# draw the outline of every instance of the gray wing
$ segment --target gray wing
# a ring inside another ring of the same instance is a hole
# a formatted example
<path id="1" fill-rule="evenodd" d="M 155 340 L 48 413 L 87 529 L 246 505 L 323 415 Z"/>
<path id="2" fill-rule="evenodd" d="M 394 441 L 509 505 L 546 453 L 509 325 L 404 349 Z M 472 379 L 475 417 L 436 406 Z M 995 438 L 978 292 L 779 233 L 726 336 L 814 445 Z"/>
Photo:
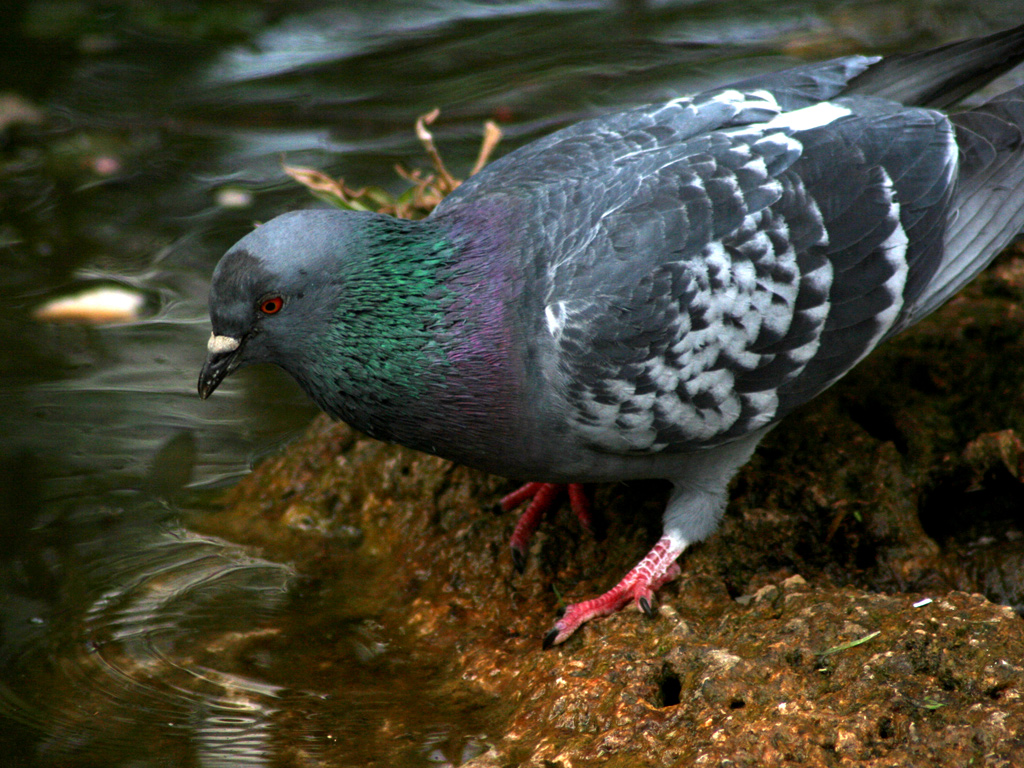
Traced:
<path id="1" fill-rule="evenodd" d="M 549 261 L 545 321 L 556 351 L 549 378 L 561 390 L 574 432 L 593 448 L 622 454 L 688 450 L 721 444 L 772 423 L 837 380 L 901 323 L 901 312 L 926 287 L 939 260 L 958 158 L 952 128 L 942 114 L 854 96 L 812 113 L 695 136 L 678 147 L 611 159 L 604 171 L 632 178 L 635 188 L 628 200 L 602 211 L 585 252 L 561 252 Z"/>
<path id="2" fill-rule="evenodd" d="M 866 96 L 841 97 L 825 105 L 799 100 L 799 88 L 790 84 L 780 100 L 764 89 L 745 92 L 728 89 L 579 124 L 508 156 L 449 196 L 437 216 L 479 199 L 507 195 L 526 207 L 523 270 L 536 295 L 535 335 L 548 348 L 542 373 L 572 434 L 592 448 L 617 454 L 691 450 L 725 443 L 774 422 L 842 376 L 903 321 L 902 312 L 926 287 L 939 261 L 958 157 L 952 127 L 942 114 Z"/>

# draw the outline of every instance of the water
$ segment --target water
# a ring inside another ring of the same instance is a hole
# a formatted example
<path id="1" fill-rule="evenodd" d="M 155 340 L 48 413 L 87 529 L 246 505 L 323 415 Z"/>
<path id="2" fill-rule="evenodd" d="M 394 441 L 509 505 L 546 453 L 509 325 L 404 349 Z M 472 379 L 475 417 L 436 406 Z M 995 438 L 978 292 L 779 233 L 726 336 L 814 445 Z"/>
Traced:
<path id="1" fill-rule="evenodd" d="M 188 524 L 206 513 L 211 491 L 241 476 L 258 456 L 296 435 L 315 412 L 294 384 L 276 370 L 249 369 L 233 377 L 206 403 L 194 389 L 209 330 L 204 307 L 209 274 L 223 250 L 256 222 L 311 199 L 281 172 L 281 162 L 318 167 L 351 183 L 403 188 L 393 163 L 429 167 L 411 129 L 416 116 L 442 106 L 434 136 L 457 176 L 470 167 L 485 119 L 498 119 L 505 133 L 503 150 L 600 109 L 660 98 L 768 67 L 855 50 L 894 50 L 1008 26 L 1021 19 L 1024 2 L 971 4 L 759 2 L 349 2 L 206 3 L 179 10 L 176 5 L 40 0 L 7 7 L 0 37 L 0 88 L 37 118 L 0 128 L 0 276 L 6 300 L 0 323 L 0 752 L 4 765 L 289 765 L 321 760 L 338 765 L 456 765 L 485 749 L 489 733 L 501 733 L 500 712 L 452 701 L 439 676 L 441 663 L 384 634 L 367 608 L 336 597 L 360 592 L 358 568 L 342 568 L 330 586 L 313 585 L 297 565 L 256 557 L 241 545 L 194 533 Z M 96 285 L 121 287 L 144 297 L 143 315 L 131 323 L 97 326 L 41 324 L 31 313 L 48 299 Z"/>

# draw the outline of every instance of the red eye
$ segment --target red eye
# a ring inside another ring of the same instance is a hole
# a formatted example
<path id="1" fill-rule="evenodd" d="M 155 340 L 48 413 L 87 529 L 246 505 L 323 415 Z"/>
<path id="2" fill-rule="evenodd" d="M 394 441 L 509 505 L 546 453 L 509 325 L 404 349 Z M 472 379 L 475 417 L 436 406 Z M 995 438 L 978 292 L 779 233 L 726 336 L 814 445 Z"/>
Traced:
<path id="1" fill-rule="evenodd" d="M 283 299 L 279 296 L 272 296 L 261 300 L 259 307 L 260 311 L 268 315 L 274 314 L 280 311 L 283 306 Z"/>

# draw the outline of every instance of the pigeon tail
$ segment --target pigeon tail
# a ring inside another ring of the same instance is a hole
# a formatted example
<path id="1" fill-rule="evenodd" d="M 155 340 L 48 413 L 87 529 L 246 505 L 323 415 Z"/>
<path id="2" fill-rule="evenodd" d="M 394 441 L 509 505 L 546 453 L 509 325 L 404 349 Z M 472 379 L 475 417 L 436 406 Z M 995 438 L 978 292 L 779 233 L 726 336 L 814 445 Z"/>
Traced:
<path id="1" fill-rule="evenodd" d="M 889 332 L 890 336 L 923 318 L 950 298 L 987 266 L 1024 228 L 1024 208 L 1020 204 L 1024 191 L 1024 85 L 1005 93 L 977 108 L 950 116 L 959 149 L 958 182 L 952 206 L 955 213 L 948 225 L 944 240 L 944 256 L 923 293 L 914 303 L 906 308 L 900 322 Z"/>
<path id="2" fill-rule="evenodd" d="M 921 106 L 941 109 L 950 107 L 1016 66 L 1024 59 L 1024 25 L 979 38 L 967 39 L 919 52 L 886 56 L 849 81 L 843 95 L 859 94 L 880 97 L 910 106 Z"/>

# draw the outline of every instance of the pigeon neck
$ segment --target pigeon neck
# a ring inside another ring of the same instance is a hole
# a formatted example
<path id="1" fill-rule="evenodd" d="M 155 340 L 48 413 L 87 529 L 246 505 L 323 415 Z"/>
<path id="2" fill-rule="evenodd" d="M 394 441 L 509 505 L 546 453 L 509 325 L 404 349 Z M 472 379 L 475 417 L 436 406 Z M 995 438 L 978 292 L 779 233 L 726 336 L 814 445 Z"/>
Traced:
<path id="1" fill-rule="evenodd" d="M 416 222 L 383 218 L 370 220 L 359 245 L 359 258 L 346 262 L 333 315 L 322 336 L 311 338 L 299 370 L 292 372 L 323 410 L 376 437 L 473 463 L 460 449 L 445 450 L 453 441 L 475 454 L 476 442 L 501 430 L 504 412 L 500 405 L 508 385 L 506 322 L 502 312 L 508 297 L 500 259 L 494 258 L 491 233 L 484 242 L 433 218 Z"/>

